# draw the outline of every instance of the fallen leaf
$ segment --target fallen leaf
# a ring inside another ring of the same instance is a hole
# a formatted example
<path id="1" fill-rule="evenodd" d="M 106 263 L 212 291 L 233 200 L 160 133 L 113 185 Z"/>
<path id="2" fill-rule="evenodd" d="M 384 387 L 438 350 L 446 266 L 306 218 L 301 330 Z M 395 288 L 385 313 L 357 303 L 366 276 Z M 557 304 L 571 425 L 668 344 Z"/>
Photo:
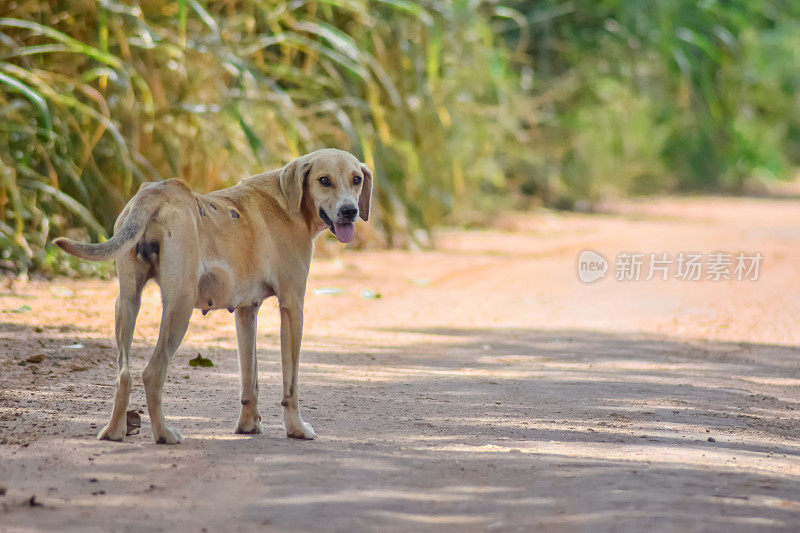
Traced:
<path id="1" fill-rule="evenodd" d="M 208 358 L 204 358 L 199 352 L 197 356 L 189 361 L 189 366 L 195 367 L 199 366 L 206 367 L 213 367 L 214 365 L 212 361 Z"/>
<path id="2" fill-rule="evenodd" d="M 328 288 L 324 288 L 314 289 L 313 292 L 314 295 L 334 295 L 342 293 L 343 289 L 330 287 Z"/>
<path id="3" fill-rule="evenodd" d="M 85 347 L 82 343 L 78 342 L 68 345 L 64 345 L 60 346 L 60 348 L 65 349 L 81 349 Z"/>
<path id="4" fill-rule="evenodd" d="M 28 305 L 26 304 L 12 310 L 10 310 L 10 312 L 15 313 L 21 313 L 32 312 L 32 308 Z"/>
<path id="5" fill-rule="evenodd" d="M 126 434 L 127 436 L 134 435 L 138 434 L 141 427 L 141 417 L 137 410 L 128 410 L 127 413 L 127 421 L 126 419 L 127 427 Z"/>
<path id="6" fill-rule="evenodd" d="M 366 289 L 362 290 L 361 295 L 364 299 L 378 299 L 382 298 L 382 294 L 374 292 L 369 289 Z"/>
<path id="7" fill-rule="evenodd" d="M 33 355 L 27 358 L 26 361 L 28 362 L 35 363 L 39 363 L 45 360 L 46 356 L 42 353 L 34 355 Z"/>

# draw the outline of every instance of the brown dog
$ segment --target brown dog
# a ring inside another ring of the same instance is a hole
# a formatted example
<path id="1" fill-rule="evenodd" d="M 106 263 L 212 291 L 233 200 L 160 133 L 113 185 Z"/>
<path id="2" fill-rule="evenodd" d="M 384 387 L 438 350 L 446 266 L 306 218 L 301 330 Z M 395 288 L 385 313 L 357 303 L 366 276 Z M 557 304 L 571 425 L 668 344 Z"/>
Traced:
<path id="1" fill-rule="evenodd" d="M 163 309 L 158 340 L 153 354 L 143 373 L 147 405 L 156 443 L 178 444 L 183 438 L 176 428 L 167 427 L 162 410 L 162 391 L 169 362 L 184 337 L 194 307 L 208 311 L 223 308 L 235 313 L 241 381 L 241 408 L 236 433 L 262 433 L 259 410 L 256 347 L 256 317 L 261 301 L 275 294 L 279 300 L 281 323 L 281 351 L 283 382 L 283 423 L 288 437 L 314 439 L 314 429 L 299 416 L 297 378 L 303 319 L 303 303 L 315 236 L 328 227 L 342 243 L 353 239 L 356 217 L 368 220 L 372 187 L 372 172 L 349 153 L 327 148 L 293 160 L 284 167 L 248 178 L 230 188 L 202 195 L 194 194 L 183 181 L 173 179 L 143 185 L 117 218 L 114 237 L 101 244 L 79 243 L 62 237 L 54 242 L 70 254 L 89 260 L 116 259 L 120 290 L 116 303 L 115 325 L 119 368 L 113 412 L 109 423 L 99 432 L 98 439 L 121 441 L 126 432 L 126 413 L 131 386 L 129 354 L 143 286 L 150 278 L 155 279 L 161 290 Z"/>

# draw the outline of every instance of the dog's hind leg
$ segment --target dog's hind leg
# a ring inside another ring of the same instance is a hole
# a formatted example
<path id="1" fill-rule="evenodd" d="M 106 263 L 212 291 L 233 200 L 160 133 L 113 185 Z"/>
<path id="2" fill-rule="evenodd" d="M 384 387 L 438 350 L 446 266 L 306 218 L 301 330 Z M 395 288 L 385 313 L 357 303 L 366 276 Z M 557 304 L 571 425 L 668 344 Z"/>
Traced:
<path id="1" fill-rule="evenodd" d="M 98 439 L 104 440 L 121 441 L 127 432 L 127 419 L 126 415 L 131 386 L 131 378 L 129 364 L 129 357 L 135 325 L 140 305 L 142 291 L 147 279 L 148 265 L 141 264 L 136 258 L 133 252 L 117 260 L 117 268 L 120 290 L 115 306 L 115 329 L 118 352 L 117 364 L 118 368 L 114 406 L 110 421 L 98 434 Z"/>
<path id="2" fill-rule="evenodd" d="M 175 226 L 185 228 L 190 227 L 193 231 L 173 229 L 165 232 L 160 247 L 158 282 L 161 288 L 162 304 L 162 315 L 158 340 L 153 354 L 143 373 L 143 378 L 147 403 L 155 443 L 176 444 L 182 441 L 182 434 L 175 428 L 167 427 L 162 408 L 162 392 L 169 363 L 185 335 L 196 299 L 198 282 L 198 263 L 197 238 L 192 226 L 188 222 L 179 219 Z"/>
<path id="3" fill-rule="evenodd" d="M 241 380 L 241 411 L 235 432 L 243 434 L 260 434 L 263 430 L 261 419 L 257 406 L 259 389 L 258 378 L 256 344 L 257 319 L 258 307 L 253 305 L 247 305 L 236 309 L 235 316 L 238 344 L 239 361 Z"/>

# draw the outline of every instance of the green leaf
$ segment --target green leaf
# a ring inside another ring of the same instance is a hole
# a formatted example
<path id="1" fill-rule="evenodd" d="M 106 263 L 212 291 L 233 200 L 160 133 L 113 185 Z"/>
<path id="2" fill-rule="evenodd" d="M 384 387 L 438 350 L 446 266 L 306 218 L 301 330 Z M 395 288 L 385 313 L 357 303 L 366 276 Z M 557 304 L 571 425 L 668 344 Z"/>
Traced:
<path id="1" fill-rule="evenodd" d="M 38 109 L 45 128 L 49 133 L 53 133 L 52 121 L 49 109 L 44 98 L 35 91 L 20 81 L 12 77 L 0 72 L 0 82 L 20 92 L 34 104 Z"/>
<path id="2" fill-rule="evenodd" d="M 204 357 L 198 352 L 197 356 L 189 361 L 189 366 L 194 367 L 212 367 L 214 366 L 213 362 L 209 359 Z"/>

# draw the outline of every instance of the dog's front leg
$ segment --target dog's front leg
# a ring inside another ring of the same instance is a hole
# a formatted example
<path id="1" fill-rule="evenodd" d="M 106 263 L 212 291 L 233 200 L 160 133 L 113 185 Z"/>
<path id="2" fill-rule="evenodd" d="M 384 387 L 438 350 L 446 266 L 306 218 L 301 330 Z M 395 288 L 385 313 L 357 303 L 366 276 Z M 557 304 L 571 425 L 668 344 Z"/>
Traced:
<path id="1" fill-rule="evenodd" d="M 283 415 L 284 427 L 288 437 L 307 439 L 315 439 L 315 433 L 311 425 L 303 421 L 299 412 L 297 384 L 300 346 L 301 342 L 303 321 L 302 298 L 287 298 L 280 301 L 281 328 L 281 350 L 283 382 L 283 399 L 281 403 L 284 408 Z"/>
<path id="2" fill-rule="evenodd" d="M 235 309 L 235 319 L 237 334 L 239 361 L 241 380 L 241 411 L 235 432 L 243 434 L 261 434 L 262 430 L 261 416 L 257 408 L 259 388 L 258 380 L 256 344 L 258 306 L 248 305 Z"/>

